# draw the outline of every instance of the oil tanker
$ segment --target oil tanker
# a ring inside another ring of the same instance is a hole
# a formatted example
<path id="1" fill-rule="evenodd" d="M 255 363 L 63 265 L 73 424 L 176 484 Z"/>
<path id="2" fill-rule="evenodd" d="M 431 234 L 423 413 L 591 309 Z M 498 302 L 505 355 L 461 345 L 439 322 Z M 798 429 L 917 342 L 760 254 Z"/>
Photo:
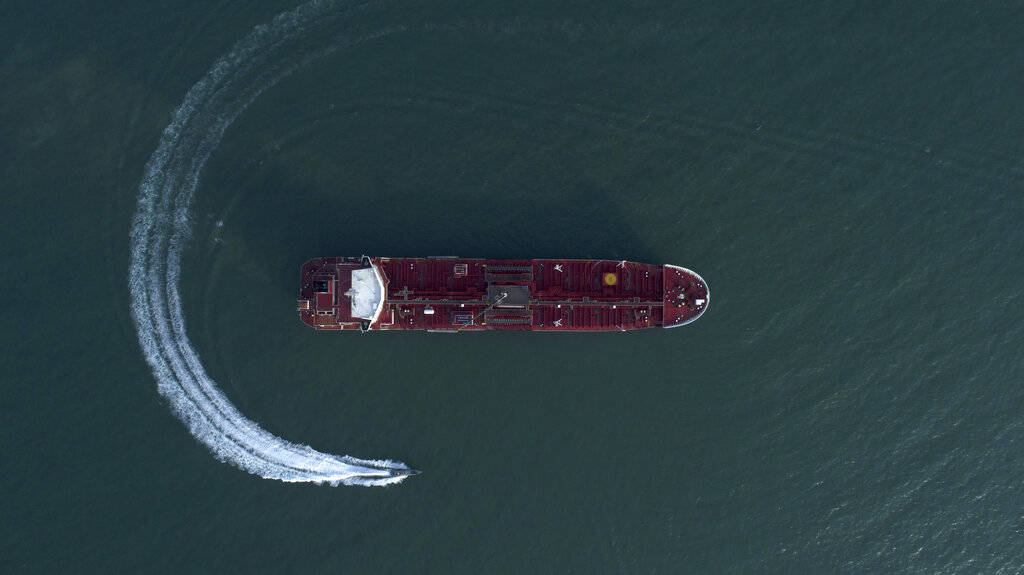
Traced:
<path id="1" fill-rule="evenodd" d="M 523 330 L 565 332 L 588 331 L 622 331 L 656 327 L 673 328 L 693 322 L 705 312 L 711 299 L 707 283 L 696 273 L 680 266 L 643 264 L 629 261 L 568 259 L 498 260 L 450 257 L 396 258 L 362 256 L 315 258 L 301 266 L 298 309 L 302 322 L 317 330 L 422 330 L 440 332 L 499 330 Z"/>

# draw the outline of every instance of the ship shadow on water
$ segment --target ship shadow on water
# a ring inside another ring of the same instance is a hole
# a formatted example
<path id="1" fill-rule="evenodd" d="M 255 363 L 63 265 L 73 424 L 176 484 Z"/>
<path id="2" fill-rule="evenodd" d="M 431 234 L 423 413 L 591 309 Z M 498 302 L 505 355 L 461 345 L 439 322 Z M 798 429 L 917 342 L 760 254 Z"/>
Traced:
<path id="1" fill-rule="evenodd" d="M 661 264 L 665 253 L 652 247 L 641 234 L 634 214 L 638 214 L 628 190 L 612 190 L 593 182 L 533 179 L 529 182 L 467 183 L 443 190 L 431 182 L 420 188 L 415 181 L 399 189 L 383 184 L 363 190 L 310 179 L 299 170 L 281 163 L 268 162 L 251 166 L 251 173 L 226 175 L 215 168 L 204 185 L 207 189 L 244 190 L 227 199 L 214 193 L 200 194 L 195 218 L 197 242 L 192 246 L 195 265 L 207 267 L 203 260 L 225 258 L 262 268 L 262 274 L 273 280 L 275 290 L 292 296 L 297 290 L 297 275 L 302 263 L 314 257 L 366 255 L 404 257 L 447 256 L 517 259 L 553 258 L 626 260 Z"/>
<path id="2" fill-rule="evenodd" d="M 626 193 L 617 194 L 589 183 L 577 183 L 533 191 L 489 191 L 447 194 L 434 190 L 368 202 L 366 210 L 375 215 L 361 222 L 338 226 L 336 215 L 351 211 L 351 198 L 342 193 L 335 199 L 324 199 L 314 215 L 304 221 L 319 233 L 306 235 L 303 242 L 290 243 L 288 259 L 296 270 L 303 261 L 315 256 L 354 255 L 376 255 L 402 257 L 442 256 L 479 257 L 503 259 L 563 258 L 628 260 L 660 264 L 658 253 L 647 245 L 624 214 L 623 206 L 630 202 Z M 302 220 L 285 217 L 282 222 Z M 286 275 L 291 282 L 294 273 Z"/>

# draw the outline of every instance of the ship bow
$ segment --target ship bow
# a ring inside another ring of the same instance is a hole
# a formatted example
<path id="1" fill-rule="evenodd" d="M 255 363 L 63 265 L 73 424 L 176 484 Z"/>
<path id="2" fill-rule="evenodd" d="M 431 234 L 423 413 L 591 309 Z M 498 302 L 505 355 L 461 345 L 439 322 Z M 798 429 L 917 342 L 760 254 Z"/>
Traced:
<path id="1" fill-rule="evenodd" d="M 710 301 L 710 291 L 707 284 L 701 276 L 689 269 L 677 266 L 665 264 L 664 269 L 664 322 L 663 327 L 668 328 L 677 327 L 691 323 L 700 317 L 708 308 Z"/>

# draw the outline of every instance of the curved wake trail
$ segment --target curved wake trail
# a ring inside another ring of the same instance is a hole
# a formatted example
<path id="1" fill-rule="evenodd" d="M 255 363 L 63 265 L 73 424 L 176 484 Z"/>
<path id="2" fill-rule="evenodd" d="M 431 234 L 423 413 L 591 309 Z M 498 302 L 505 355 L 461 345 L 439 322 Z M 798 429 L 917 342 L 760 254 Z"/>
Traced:
<path id="1" fill-rule="evenodd" d="M 222 58 L 190 90 L 163 133 L 158 147 L 148 162 L 140 185 L 138 207 L 131 229 L 129 282 L 132 314 L 140 344 L 157 381 L 159 392 L 168 399 L 175 414 L 184 422 L 192 434 L 222 460 L 264 478 L 293 482 L 371 485 L 383 485 L 401 482 L 406 476 L 393 476 L 391 471 L 408 469 L 404 464 L 388 460 L 363 460 L 324 453 L 273 435 L 240 413 L 207 375 L 187 335 L 179 290 L 182 252 L 189 238 L 189 210 L 203 167 L 230 124 L 258 95 L 302 64 L 338 47 L 314 42 L 315 48 L 303 48 L 300 40 L 335 21 L 343 11 L 329 3 L 314 1 L 276 17 L 271 24 L 257 27 Z"/>

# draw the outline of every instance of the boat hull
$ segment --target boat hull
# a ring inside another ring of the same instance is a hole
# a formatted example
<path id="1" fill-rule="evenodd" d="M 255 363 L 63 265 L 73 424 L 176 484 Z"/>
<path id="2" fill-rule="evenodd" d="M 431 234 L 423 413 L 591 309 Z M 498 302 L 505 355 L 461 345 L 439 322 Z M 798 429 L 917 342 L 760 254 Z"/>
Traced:
<path id="1" fill-rule="evenodd" d="M 314 329 L 330 331 L 359 330 L 367 331 L 420 330 L 440 332 L 511 330 L 567 332 L 580 331 L 622 331 L 658 327 L 677 327 L 694 321 L 704 313 L 710 302 L 710 293 L 704 279 L 686 268 L 624 261 L 563 259 L 507 260 L 464 258 L 376 258 L 364 257 L 313 258 L 301 267 L 298 309 L 302 321 Z"/>

